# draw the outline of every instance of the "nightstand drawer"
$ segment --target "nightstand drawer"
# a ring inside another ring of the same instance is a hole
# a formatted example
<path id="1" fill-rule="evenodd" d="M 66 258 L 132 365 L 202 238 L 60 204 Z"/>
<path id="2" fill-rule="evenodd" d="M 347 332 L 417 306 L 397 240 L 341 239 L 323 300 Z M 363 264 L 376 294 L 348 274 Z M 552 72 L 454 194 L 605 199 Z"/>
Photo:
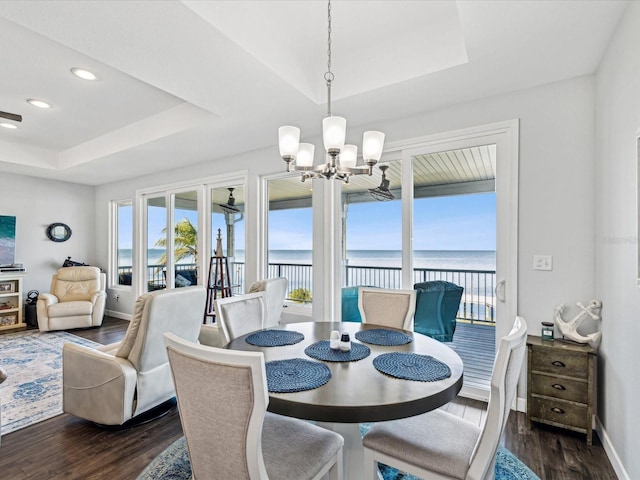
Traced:
<path id="1" fill-rule="evenodd" d="M 585 354 L 576 354 L 576 352 L 559 350 L 558 349 L 534 348 L 534 356 L 533 354 L 531 370 L 578 378 L 587 378 L 588 374 L 588 365 L 589 357 Z"/>
<path id="2" fill-rule="evenodd" d="M 589 387 L 586 381 L 573 380 L 555 377 L 555 376 L 539 374 L 533 374 L 531 377 L 531 385 L 532 393 L 566 400 L 570 400 L 587 404 L 588 402 Z"/>
<path id="3" fill-rule="evenodd" d="M 531 395 L 530 415 L 532 420 L 539 421 L 565 427 L 573 427 L 585 430 L 590 429 L 588 422 L 588 405 L 578 404 L 553 398 Z"/>

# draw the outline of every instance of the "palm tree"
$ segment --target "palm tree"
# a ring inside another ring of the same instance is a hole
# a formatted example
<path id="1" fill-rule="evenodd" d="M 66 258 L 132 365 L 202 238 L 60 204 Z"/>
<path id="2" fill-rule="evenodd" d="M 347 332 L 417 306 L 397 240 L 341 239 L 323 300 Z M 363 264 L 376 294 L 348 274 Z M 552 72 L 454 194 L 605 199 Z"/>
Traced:
<path id="1" fill-rule="evenodd" d="M 194 261 L 197 265 L 197 229 L 186 217 L 175 224 L 174 231 L 174 262 L 178 262 L 186 257 L 193 256 Z M 165 248 L 167 243 L 166 238 L 166 226 L 162 231 L 165 237 L 157 240 L 155 244 L 156 247 Z M 165 251 L 158 260 L 159 264 L 166 265 L 167 259 Z"/>

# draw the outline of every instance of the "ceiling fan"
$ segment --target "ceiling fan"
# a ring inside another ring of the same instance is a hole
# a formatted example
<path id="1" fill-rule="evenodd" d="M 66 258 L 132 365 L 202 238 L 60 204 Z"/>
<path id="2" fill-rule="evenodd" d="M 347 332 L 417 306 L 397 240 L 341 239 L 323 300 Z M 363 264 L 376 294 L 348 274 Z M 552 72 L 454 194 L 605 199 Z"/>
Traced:
<path id="1" fill-rule="evenodd" d="M 22 122 L 22 117 L 21 115 L 5 112 L 0 111 L 0 118 L 4 118 L 10 120 L 18 122 Z"/>
<path id="2" fill-rule="evenodd" d="M 235 197 L 233 196 L 233 192 L 234 188 L 232 187 L 227 188 L 230 192 L 228 200 L 226 204 L 217 204 L 222 209 L 224 213 L 231 214 L 241 213 L 240 209 L 235 205 Z"/>
<path id="3" fill-rule="evenodd" d="M 381 183 L 378 187 L 369 189 L 368 190 L 372 197 L 379 201 L 388 201 L 393 200 L 396 198 L 393 194 L 389 189 L 390 183 L 386 178 L 386 174 L 385 173 L 388 168 L 388 165 L 379 165 L 379 168 L 382 172 L 382 176 Z"/>

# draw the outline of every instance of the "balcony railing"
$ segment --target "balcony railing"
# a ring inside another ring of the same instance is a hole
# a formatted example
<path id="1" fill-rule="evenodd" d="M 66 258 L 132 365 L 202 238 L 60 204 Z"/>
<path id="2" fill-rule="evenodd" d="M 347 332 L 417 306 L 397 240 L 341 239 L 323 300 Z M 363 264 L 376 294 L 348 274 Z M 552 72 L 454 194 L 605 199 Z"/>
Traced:
<path id="1" fill-rule="evenodd" d="M 495 292 L 496 281 L 495 270 L 473 270 L 414 268 L 414 283 L 436 280 L 444 280 L 462 286 L 464 290 L 457 317 L 472 322 L 495 322 Z M 379 267 L 347 265 L 345 269 L 345 286 L 365 285 L 386 288 L 400 288 L 402 271 L 400 267 Z M 292 293 L 301 288 L 312 293 L 312 264 L 303 264 L 268 263 L 268 277 L 287 277 L 288 283 L 287 300 L 302 301 L 292 297 Z M 244 262 L 229 262 L 233 294 L 241 294 L 245 291 L 244 282 Z M 149 290 L 166 287 L 164 265 L 148 265 L 147 271 Z M 132 266 L 119 267 L 120 285 L 131 285 Z M 195 264 L 179 264 L 175 266 L 177 275 L 182 271 L 195 271 Z"/>

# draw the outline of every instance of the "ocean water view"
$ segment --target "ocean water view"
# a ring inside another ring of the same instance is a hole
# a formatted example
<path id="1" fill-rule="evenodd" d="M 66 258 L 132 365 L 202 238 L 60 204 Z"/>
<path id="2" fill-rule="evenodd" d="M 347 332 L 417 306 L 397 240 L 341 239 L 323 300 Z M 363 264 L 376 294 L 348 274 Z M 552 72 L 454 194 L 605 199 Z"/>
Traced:
<path id="1" fill-rule="evenodd" d="M 425 268 L 463 270 L 495 270 L 496 255 L 495 251 L 477 250 L 416 250 L 414 254 L 414 268 Z M 348 250 L 347 255 L 347 261 L 350 266 L 390 267 L 401 267 L 401 252 L 397 250 Z M 312 258 L 312 250 L 270 250 L 268 259 L 269 263 L 294 264 L 311 264 Z M 132 256 L 131 249 L 120 249 L 119 254 L 119 266 L 132 266 Z M 152 265 L 157 264 L 165 249 L 148 249 L 149 260 L 148 264 Z M 235 262 L 244 262 L 245 255 L 243 250 L 236 250 Z M 192 257 L 188 257 L 181 260 L 178 264 L 188 264 L 194 261 Z"/>
<path id="2" fill-rule="evenodd" d="M 447 280 L 463 287 L 464 295 L 459 312 L 460 318 L 494 321 L 495 307 L 494 291 L 495 283 L 495 269 L 496 251 L 480 250 L 414 250 L 414 283 L 430 280 Z M 343 280 L 345 286 L 358 285 L 369 285 L 387 288 L 401 288 L 401 252 L 396 250 L 350 250 L 347 252 L 346 271 Z M 270 265 L 268 277 L 283 276 L 289 280 L 289 292 L 300 289 L 312 292 L 312 250 L 270 250 L 268 260 Z M 230 260 L 230 273 L 238 287 L 237 293 L 244 292 L 244 250 L 236 250 L 236 256 Z M 124 249 L 119 251 L 119 265 L 124 268 L 131 268 L 131 250 Z M 160 256 L 164 253 L 164 249 L 150 249 L 148 265 L 158 265 Z M 150 268 L 150 275 L 154 275 L 153 282 L 163 282 L 162 269 Z M 177 265 L 193 264 L 193 258 L 183 258 Z M 429 269 L 434 271 L 419 270 Z"/>

